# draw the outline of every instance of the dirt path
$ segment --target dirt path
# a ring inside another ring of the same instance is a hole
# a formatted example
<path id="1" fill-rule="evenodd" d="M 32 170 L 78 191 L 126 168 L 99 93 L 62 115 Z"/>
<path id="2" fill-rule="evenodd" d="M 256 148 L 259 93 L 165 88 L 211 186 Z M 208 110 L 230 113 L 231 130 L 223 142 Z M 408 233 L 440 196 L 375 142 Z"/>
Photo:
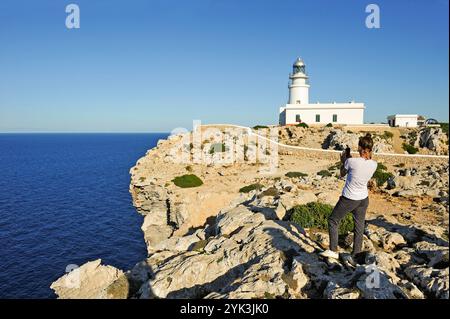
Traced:
<path id="1" fill-rule="evenodd" d="M 393 146 L 395 153 L 404 153 L 404 151 L 402 147 L 403 141 L 400 136 L 401 135 L 400 130 L 396 129 L 392 129 L 391 131 L 393 134 Z"/>

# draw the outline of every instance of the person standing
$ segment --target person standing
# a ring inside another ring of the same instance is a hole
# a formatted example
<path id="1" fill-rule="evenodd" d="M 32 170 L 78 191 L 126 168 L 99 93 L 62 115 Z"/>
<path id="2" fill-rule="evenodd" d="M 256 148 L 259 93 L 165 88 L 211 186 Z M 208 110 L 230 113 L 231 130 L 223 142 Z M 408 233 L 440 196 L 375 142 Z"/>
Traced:
<path id="1" fill-rule="evenodd" d="M 344 188 L 341 195 L 328 220 L 330 242 L 329 249 L 324 251 L 319 255 L 329 258 L 339 259 L 338 246 L 338 235 L 339 225 L 341 221 L 348 213 L 352 213 L 355 223 L 353 247 L 352 255 L 354 256 L 362 251 L 363 237 L 365 225 L 365 215 L 369 204 L 368 189 L 368 183 L 377 169 L 377 162 L 372 159 L 373 139 L 369 133 L 359 139 L 358 147 L 359 157 L 352 158 L 349 151 L 344 151 L 341 155 L 341 177 L 347 176 Z"/>

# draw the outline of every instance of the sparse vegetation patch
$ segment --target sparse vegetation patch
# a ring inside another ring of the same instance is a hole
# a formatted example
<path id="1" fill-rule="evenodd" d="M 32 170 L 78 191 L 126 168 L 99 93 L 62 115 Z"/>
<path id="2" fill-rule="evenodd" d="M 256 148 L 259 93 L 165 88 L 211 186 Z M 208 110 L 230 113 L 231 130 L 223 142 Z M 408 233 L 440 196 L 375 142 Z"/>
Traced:
<path id="1" fill-rule="evenodd" d="M 267 129 L 270 127 L 263 125 L 257 125 L 252 128 L 256 130 L 263 129 Z"/>
<path id="2" fill-rule="evenodd" d="M 245 186 L 239 189 L 239 192 L 244 193 L 248 193 L 254 190 L 261 190 L 265 186 L 259 183 L 255 183 L 247 186 Z"/>
<path id="3" fill-rule="evenodd" d="M 405 143 L 404 142 L 402 146 L 404 150 L 408 152 L 408 154 L 416 154 L 418 152 L 418 148 L 417 148 L 412 145 Z"/>
<path id="4" fill-rule="evenodd" d="M 388 169 L 387 168 L 384 164 L 380 163 L 378 163 L 377 168 L 373 176 L 373 180 L 374 178 L 378 187 L 379 187 L 386 183 L 389 178 L 393 178 L 395 176 L 391 173 L 386 171 Z"/>
<path id="5" fill-rule="evenodd" d="M 193 174 L 188 174 L 176 177 L 171 181 L 177 186 L 183 188 L 188 188 L 202 186 L 203 182 L 200 178 Z"/>
<path id="6" fill-rule="evenodd" d="M 299 178 L 308 176 L 308 174 L 301 172 L 289 172 L 285 174 L 286 177 L 293 178 Z"/>
<path id="7" fill-rule="evenodd" d="M 316 202 L 311 202 L 304 205 L 298 205 L 293 207 L 290 212 L 290 220 L 304 228 L 314 228 L 322 230 L 328 230 L 328 219 L 332 213 L 333 207 L 332 205 Z M 345 234 L 353 230 L 354 226 L 353 218 L 351 214 L 347 214 L 345 218 L 341 222 L 339 229 L 339 234 Z"/>
<path id="8" fill-rule="evenodd" d="M 299 127 L 308 128 L 310 127 L 305 123 L 300 123 L 295 126 Z"/>
<path id="9" fill-rule="evenodd" d="M 332 176 L 332 173 L 327 170 L 322 170 L 318 172 L 317 171 L 317 175 L 324 177 L 328 177 Z"/>

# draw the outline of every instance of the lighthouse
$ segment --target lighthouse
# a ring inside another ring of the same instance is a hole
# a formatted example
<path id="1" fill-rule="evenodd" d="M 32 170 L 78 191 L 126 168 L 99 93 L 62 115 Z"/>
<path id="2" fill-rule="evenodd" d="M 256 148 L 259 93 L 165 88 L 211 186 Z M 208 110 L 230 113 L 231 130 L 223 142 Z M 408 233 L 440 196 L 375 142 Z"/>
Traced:
<path id="1" fill-rule="evenodd" d="M 305 64 L 301 58 L 297 58 L 293 65 L 293 72 L 289 75 L 290 80 L 289 89 L 289 97 L 288 104 L 309 104 L 309 81 L 308 77 L 306 73 Z"/>
<path id="2" fill-rule="evenodd" d="M 351 125 L 360 125 L 364 123 L 364 113 L 365 107 L 364 103 L 357 103 L 353 101 L 346 103 L 316 103 L 310 104 L 309 99 L 309 90 L 310 86 L 305 64 L 301 58 L 297 58 L 293 64 L 292 73 L 289 74 L 289 94 L 288 103 L 280 107 L 279 112 L 279 125 L 296 125 L 300 123 L 306 123 L 310 125 L 324 125 L 328 124 Z"/>

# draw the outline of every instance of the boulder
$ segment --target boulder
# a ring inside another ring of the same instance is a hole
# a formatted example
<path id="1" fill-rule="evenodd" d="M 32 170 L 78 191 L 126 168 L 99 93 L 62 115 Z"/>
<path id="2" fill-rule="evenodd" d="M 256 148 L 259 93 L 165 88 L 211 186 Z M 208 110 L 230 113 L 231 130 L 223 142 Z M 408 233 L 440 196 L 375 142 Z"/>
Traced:
<path id="1" fill-rule="evenodd" d="M 101 259 L 85 263 L 80 267 L 74 269 L 51 284 L 50 288 L 53 289 L 60 299 L 124 299 L 128 297 L 129 288 L 128 279 L 122 271 L 114 267 L 110 266 L 101 265 Z"/>
<path id="2" fill-rule="evenodd" d="M 441 128 L 437 128 L 427 127 L 429 128 L 424 128 L 419 131 L 415 144 L 416 147 L 426 148 L 439 154 L 448 154 L 448 139 L 447 135 L 443 132 Z"/>
<path id="3" fill-rule="evenodd" d="M 317 194 L 317 200 L 322 203 L 328 204 L 334 206 L 338 202 L 340 197 L 342 193 L 341 191 L 333 190 L 331 191 L 324 191 Z"/>
<path id="4" fill-rule="evenodd" d="M 218 215 L 216 219 L 216 233 L 219 235 L 228 235 L 246 223 L 247 220 L 250 220 L 254 213 L 244 206 L 238 206 L 226 212 L 221 211 Z"/>
<path id="5" fill-rule="evenodd" d="M 354 133 L 348 133 L 343 131 L 339 129 L 335 129 L 329 132 L 331 133 L 327 137 L 324 143 L 324 148 L 329 149 L 340 150 L 344 150 L 348 146 L 353 150 L 357 150 L 358 146 L 359 139 L 359 135 Z"/>
<path id="6" fill-rule="evenodd" d="M 173 236 L 161 241 L 153 246 L 153 249 L 157 251 L 168 250 L 174 251 L 181 252 L 187 251 L 194 246 L 194 244 L 202 240 L 205 240 L 205 234 L 203 229 L 199 229 L 193 233 L 194 234 L 178 237 L 180 236 Z"/>
<path id="7" fill-rule="evenodd" d="M 403 280 L 398 283 L 399 286 L 408 297 L 410 299 L 424 299 L 425 297 L 424 293 L 413 283 L 406 280 Z"/>
<path id="8" fill-rule="evenodd" d="M 317 201 L 317 197 L 316 196 L 313 192 L 309 191 L 299 191 L 299 193 L 297 194 L 288 193 L 290 194 L 284 194 L 280 196 L 279 202 L 286 210 L 290 210 L 292 208 L 297 205 L 303 205 L 308 203 Z"/>
<path id="9" fill-rule="evenodd" d="M 155 250 L 158 244 L 167 239 L 173 234 L 173 229 L 171 226 L 167 225 L 150 225 L 145 228 L 146 229 L 143 228 L 145 243 L 146 241 L 148 251 L 149 253 Z"/>
<path id="10" fill-rule="evenodd" d="M 360 292 L 356 289 L 344 288 L 335 283 L 330 281 L 327 285 L 324 291 L 323 296 L 324 298 L 329 299 L 358 299 L 360 296 Z"/>
<path id="11" fill-rule="evenodd" d="M 391 278 L 384 272 L 380 269 L 373 265 L 362 265 L 357 267 L 355 271 L 355 277 L 359 277 L 355 286 L 360 290 L 362 298 L 367 299 L 406 299 L 407 295 L 396 285 L 391 282 Z"/>
<path id="12" fill-rule="evenodd" d="M 301 288 L 308 282 L 302 265 L 293 262 L 293 256 L 302 251 L 311 253 L 318 248 L 313 241 L 307 238 L 302 230 L 287 222 L 267 220 L 260 214 L 253 214 L 241 205 L 226 212 L 221 212 L 221 216 L 216 221 L 217 236 L 208 239 L 202 250 L 184 252 L 158 262 L 152 266 L 155 275 L 141 287 L 141 297 L 176 298 L 195 298 L 204 297 L 215 291 L 214 297 L 220 296 L 228 298 L 259 298 L 272 295 L 279 296 L 285 293 L 286 289 L 294 296 L 302 297 Z M 286 263 L 291 265 L 290 270 L 285 267 Z"/>
<path id="13" fill-rule="evenodd" d="M 386 232 L 388 233 L 384 233 L 381 237 L 381 242 L 384 249 L 388 250 L 392 250 L 398 247 L 398 246 L 405 245 L 406 243 L 405 238 L 404 240 L 403 236 L 398 233 L 394 232 Z"/>
<path id="14" fill-rule="evenodd" d="M 449 268 L 449 248 L 447 247 L 439 246 L 433 243 L 431 243 L 426 241 L 422 241 L 415 244 L 413 244 L 417 254 L 427 259 L 428 263 L 428 267 L 439 268 Z"/>
<path id="15" fill-rule="evenodd" d="M 417 285 L 429 294 L 434 296 L 435 298 L 448 299 L 449 297 L 449 268 L 441 269 L 435 269 L 422 265 L 412 265 L 405 269 L 405 275 Z"/>

